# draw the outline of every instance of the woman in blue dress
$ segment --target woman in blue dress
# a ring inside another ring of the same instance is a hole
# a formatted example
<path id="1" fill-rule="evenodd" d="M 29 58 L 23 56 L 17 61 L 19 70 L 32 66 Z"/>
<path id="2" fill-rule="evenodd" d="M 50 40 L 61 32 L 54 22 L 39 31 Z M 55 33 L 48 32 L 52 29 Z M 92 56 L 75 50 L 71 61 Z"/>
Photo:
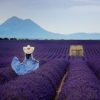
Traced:
<path id="1" fill-rule="evenodd" d="M 31 45 L 27 45 L 27 47 L 23 47 L 23 50 L 25 54 L 25 57 L 22 63 L 20 63 L 19 59 L 16 57 L 14 57 L 11 63 L 12 69 L 19 75 L 24 75 L 28 73 L 32 72 L 39 68 L 39 61 L 35 60 L 35 57 L 34 59 L 32 54 L 35 48 L 30 46 Z"/>

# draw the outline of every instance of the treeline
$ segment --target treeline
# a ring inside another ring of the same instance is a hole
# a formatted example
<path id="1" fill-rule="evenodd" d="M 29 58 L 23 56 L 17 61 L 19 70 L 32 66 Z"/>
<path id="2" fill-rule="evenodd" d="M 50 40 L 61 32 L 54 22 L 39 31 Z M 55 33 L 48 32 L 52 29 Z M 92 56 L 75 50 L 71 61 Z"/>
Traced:
<path id="1" fill-rule="evenodd" d="M 29 39 L 23 39 L 11 38 L 0 38 L 0 40 L 31 40 Z"/>

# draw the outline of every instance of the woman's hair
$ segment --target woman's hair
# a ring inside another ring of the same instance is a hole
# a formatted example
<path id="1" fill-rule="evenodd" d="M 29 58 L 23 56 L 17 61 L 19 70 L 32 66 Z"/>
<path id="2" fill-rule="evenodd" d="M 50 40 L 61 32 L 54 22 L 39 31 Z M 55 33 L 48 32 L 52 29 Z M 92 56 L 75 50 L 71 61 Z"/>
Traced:
<path id="1" fill-rule="evenodd" d="M 31 56 L 31 54 L 26 54 L 26 58 L 29 59 Z"/>

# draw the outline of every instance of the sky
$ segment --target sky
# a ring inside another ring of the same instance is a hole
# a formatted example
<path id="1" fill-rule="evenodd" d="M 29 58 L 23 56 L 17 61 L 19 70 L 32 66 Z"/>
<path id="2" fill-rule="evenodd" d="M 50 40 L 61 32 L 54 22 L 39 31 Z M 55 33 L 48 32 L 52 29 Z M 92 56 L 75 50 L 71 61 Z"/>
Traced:
<path id="1" fill-rule="evenodd" d="M 15 16 L 19 17 L 23 19 L 31 19 L 45 29 L 52 32 L 64 34 L 68 34 L 80 32 L 95 33 L 93 32 L 100 33 L 100 0 L 0 0 L 0 23 L 1 25 L 4 21 L 13 16 Z"/>

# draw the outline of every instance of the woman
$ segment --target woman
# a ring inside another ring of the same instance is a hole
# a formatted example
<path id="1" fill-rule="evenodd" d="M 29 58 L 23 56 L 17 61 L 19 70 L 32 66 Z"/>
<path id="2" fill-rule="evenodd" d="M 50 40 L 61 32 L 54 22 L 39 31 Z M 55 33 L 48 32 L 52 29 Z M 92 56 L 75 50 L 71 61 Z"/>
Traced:
<path id="1" fill-rule="evenodd" d="M 16 57 L 13 58 L 11 65 L 13 70 L 19 75 L 24 75 L 33 71 L 39 68 L 39 61 L 38 61 L 34 59 L 32 54 L 35 48 L 30 46 L 31 45 L 27 45 L 27 47 L 23 47 L 23 50 L 25 54 L 25 58 L 23 62 L 21 64 L 18 58 Z"/>

